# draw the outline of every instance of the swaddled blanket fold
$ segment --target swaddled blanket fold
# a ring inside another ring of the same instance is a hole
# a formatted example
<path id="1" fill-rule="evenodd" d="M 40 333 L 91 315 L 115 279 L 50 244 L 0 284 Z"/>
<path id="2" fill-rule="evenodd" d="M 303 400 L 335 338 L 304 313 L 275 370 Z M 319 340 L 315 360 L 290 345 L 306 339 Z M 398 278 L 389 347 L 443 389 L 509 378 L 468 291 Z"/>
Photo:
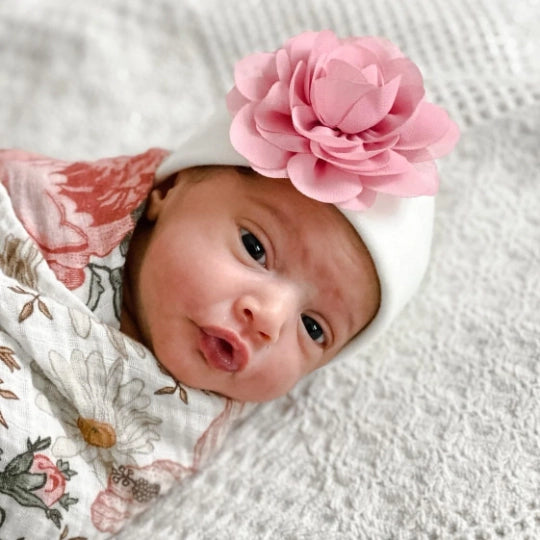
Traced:
<path id="1" fill-rule="evenodd" d="M 149 350 L 119 332 L 123 267 L 129 239 L 152 185 L 154 172 L 167 152 L 154 148 L 138 156 L 107 159 L 91 163 L 67 163 L 19 151 L 0 151 L 0 538 L 32 537 L 38 532 L 42 538 L 100 538 L 119 531 L 130 518 L 152 504 L 175 483 L 196 470 L 219 445 L 234 420 L 238 418 L 244 406 L 212 393 L 188 388 L 165 372 Z"/>

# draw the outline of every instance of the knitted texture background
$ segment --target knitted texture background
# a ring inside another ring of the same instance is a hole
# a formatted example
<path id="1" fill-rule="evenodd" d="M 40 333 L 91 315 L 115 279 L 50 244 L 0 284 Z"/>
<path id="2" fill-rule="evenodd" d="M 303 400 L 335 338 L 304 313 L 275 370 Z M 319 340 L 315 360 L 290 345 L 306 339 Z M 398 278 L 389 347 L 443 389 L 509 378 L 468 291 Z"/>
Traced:
<path id="1" fill-rule="evenodd" d="M 254 539 L 533 539 L 540 538 L 540 151 L 540 40 L 537 29 L 540 12 L 539 0 L 271 0 L 183 0 L 66 2 L 59 0 L 2 0 L 0 8 L 0 147 L 18 147 L 66 159 L 88 159 L 141 151 L 152 146 L 172 148 L 230 87 L 234 62 L 251 51 L 277 48 L 289 36 L 307 29 L 333 28 L 339 35 L 380 34 L 392 39 L 422 67 L 430 97 L 447 108 L 464 131 L 457 150 L 442 162 L 432 263 L 420 293 L 384 337 L 362 352 L 309 377 L 284 398 L 257 408 L 235 431 L 213 463 L 162 499 L 156 509 L 141 516 L 117 538 Z"/>

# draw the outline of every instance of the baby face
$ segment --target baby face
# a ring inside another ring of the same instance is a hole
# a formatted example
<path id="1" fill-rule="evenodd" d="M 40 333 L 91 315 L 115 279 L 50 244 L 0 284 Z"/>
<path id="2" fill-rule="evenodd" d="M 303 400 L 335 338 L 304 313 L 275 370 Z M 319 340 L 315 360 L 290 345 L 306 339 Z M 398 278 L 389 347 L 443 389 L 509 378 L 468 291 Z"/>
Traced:
<path id="1" fill-rule="evenodd" d="M 128 255 L 122 329 L 148 346 L 170 374 L 188 386 L 213 391 L 240 401 L 266 401 L 286 393 L 304 376 L 324 365 L 374 317 L 379 304 L 379 284 L 371 257 L 354 229 L 335 207 L 309 199 L 301 194 L 285 179 L 268 179 L 254 173 L 248 174 L 232 167 L 182 170 L 171 189 L 155 189 L 149 199 L 146 222 L 136 229 Z"/>

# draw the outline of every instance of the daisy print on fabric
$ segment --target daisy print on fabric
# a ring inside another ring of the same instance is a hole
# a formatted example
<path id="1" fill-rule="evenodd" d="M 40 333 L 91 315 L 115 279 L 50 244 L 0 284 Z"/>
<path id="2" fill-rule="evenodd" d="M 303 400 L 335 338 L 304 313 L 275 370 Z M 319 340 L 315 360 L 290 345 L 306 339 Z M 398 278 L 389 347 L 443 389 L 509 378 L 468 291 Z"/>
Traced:
<path id="1" fill-rule="evenodd" d="M 123 362 L 120 358 L 107 368 L 101 353 L 95 351 L 86 356 L 81 350 L 74 350 L 68 360 L 54 350 L 49 353 L 51 371 L 47 374 L 54 386 L 47 381 L 36 363 L 32 363 L 35 383 L 39 390 L 48 394 L 48 398 L 42 393 L 36 399 L 36 404 L 62 422 L 67 435 L 57 437 L 52 446 L 52 452 L 56 457 L 66 459 L 79 455 L 92 465 L 101 484 L 105 486 L 111 463 L 137 464 L 136 454 L 148 454 L 153 451 L 153 443 L 161 438 L 153 428 L 161 423 L 160 419 L 146 411 L 150 403 L 150 398 L 144 391 L 145 385 L 141 379 L 135 378 L 123 383 Z"/>
<path id="2" fill-rule="evenodd" d="M 123 359 L 129 358 L 130 352 L 133 352 L 141 358 L 146 358 L 146 351 L 144 347 L 136 341 L 129 338 L 123 333 L 108 325 L 103 325 L 107 337 L 109 341 L 114 348 Z M 88 314 L 84 313 L 77 309 L 67 308 L 73 329 L 77 335 L 85 339 L 89 337 L 92 330 L 92 319 Z M 103 326 L 98 323 L 98 327 Z"/>

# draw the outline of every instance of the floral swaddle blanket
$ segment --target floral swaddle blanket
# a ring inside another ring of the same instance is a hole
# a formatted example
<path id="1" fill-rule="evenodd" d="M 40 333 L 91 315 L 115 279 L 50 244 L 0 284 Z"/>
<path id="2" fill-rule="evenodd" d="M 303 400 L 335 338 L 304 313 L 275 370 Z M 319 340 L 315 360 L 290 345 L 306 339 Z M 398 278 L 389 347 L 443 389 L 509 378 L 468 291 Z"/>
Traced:
<path id="1" fill-rule="evenodd" d="M 119 331 L 123 267 L 129 239 L 153 182 L 155 170 L 167 153 L 157 148 L 137 156 L 106 159 L 90 163 L 68 163 L 14 150 L 0 151 L 0 538 L 34 537 L 38 532 L 41 538 L 105 538 L 119 531 L 128 520 L 151 505 L 176 482 L 193 472 L 216 450 L 235 419 L 241 416 L 243 405 L 214 394 L 186 387 L 162 370 L 151 352 Z"/>

